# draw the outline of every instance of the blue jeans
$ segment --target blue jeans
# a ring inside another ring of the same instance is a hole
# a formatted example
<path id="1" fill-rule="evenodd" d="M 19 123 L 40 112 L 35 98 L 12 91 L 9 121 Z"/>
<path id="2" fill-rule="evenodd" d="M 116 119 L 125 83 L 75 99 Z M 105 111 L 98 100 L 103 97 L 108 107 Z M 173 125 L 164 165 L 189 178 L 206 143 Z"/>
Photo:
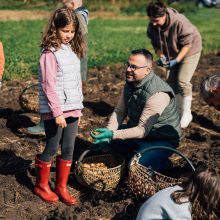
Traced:
<path id="1" fill-rule="evenodd" d="M 176 148 L 171 143 L 164 141 L 149 141 L 142 139 L 130 139 L 128 140 L 112 140 L 110 145 L 114 150 L 115 151 L 121 154 L 125 159 L 127 163 L 130 161 L 135 154 L 144 150 L 150 147 L 154 147 L 158 146 L 161 147 L 165 147 Z M 141 154 L 141 157 L 139 161 L 140 163 L 141 164 L 147 167 L 151 166 L 155 171 L 160 171 L 166 168 L 166 167 L 168 163 L 168 159 L 172 154 L 172 152 L 167 150 L 159 149 L 157 150 L 147 151 Z"/>

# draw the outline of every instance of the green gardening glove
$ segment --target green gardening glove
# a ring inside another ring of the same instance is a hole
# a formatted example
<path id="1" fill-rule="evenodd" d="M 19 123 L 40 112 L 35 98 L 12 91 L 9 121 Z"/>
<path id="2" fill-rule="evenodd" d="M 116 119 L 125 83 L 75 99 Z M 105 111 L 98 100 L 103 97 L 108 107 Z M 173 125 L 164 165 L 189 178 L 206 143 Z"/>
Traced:
<path id="1" fill-rule="evenodd" d="M 106 148 L 107 150 L 109 143 L 109 139 L 107 138 L 103 138 L 105 139 L 100 139 L 96 140 L 93 144 L 93 149 L 96 151 L 105 151 Z"/>
<path id="2" fill-rule="evenodd" d="M 96 129 L 91 131 L 90 133 L 91 137 L 96 141 L 92 144 L 94 144 L 96 150 L 100 151 L 106 148 L 107 149 L 111 138 L 113 137 L 113 132 L 106 128 L 98 128 Z"/>
<path id="3" fill-rule="evenodd" d="M 113 131 L 110 130 L 106 128 L 98 128 L 96 129 L 91 131 L 90 133 L 91 137 L 95 140 L 104 139 L 108 139 L 109 142 L 110 140 L 113 136 Z"/>

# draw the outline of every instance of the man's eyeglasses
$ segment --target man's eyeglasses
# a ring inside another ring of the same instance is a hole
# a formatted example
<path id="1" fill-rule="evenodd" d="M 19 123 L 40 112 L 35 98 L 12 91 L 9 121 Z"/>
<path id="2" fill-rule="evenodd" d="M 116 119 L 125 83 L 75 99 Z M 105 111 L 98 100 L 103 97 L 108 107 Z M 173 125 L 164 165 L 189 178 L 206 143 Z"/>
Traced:
<path id="1" fill-rule="evenodd" d="M 133 71 L 136 71 L 138 69 L 144 68 L 149 66 L 145 66 L 139 67 L 135 65 L 128 63 L 130 62 L 125 62 L 127 63 L 124 63 L 124 65 L 126 69 L 129 68 Z"/>

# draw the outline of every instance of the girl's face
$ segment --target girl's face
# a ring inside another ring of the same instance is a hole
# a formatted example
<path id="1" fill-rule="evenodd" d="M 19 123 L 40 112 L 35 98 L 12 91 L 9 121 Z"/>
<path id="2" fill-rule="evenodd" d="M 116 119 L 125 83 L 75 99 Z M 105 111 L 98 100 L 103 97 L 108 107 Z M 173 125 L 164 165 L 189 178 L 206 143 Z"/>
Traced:
<path id="1" fill-rule="evenodd" d="M 57 34 L 58 34 L 59 39 L 60 39 L 62 44 L 67 44 L 74 38 L 75 32 L 75 28 L 73 27 L 73 23 L 71 23 L 62 28 L 58 28 Z"/>

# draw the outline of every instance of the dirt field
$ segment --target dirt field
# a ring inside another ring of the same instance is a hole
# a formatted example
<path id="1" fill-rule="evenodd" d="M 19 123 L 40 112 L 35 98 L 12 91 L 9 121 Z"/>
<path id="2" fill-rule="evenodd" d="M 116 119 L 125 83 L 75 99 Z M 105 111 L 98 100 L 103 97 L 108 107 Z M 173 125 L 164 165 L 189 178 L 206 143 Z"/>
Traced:
<path id="1" fill-rule="evenodd" d="M 28 19 L 29 20 L 48 19 L 49 15 L 50 17 L 50 12 L 44 11 L 34 11 L 22 10 L 18 11 L 12 10 L 0 10 L 0 21 L 4 21 L 13 20 L 17 21 L 20 20 L 24 20 Z M 131 16 L 120 16 L 113 12 L 99 11 L 95 12 L 90 12 L 89 15 L 89 19 L 101 18 L 104 19 L 121 19 L 119 20 L 126 19 L 124 20 L 139 18 L 141 17 L 137 15 Z M 144 17 L 142 16 L 141 16 L 142 19 Z"/>
<path id="2" fill-rule="evenodd" d="M 44 137 L 30 136 L 24 133 L 26 127 L 32 125 L 40 119 L 37 114 L 23 112 L 19 106 L 18 97 L 23 87 L 36 80 L 30 81 L 13 81 L 5 83 L 1 92 L 0 101 L 0 132 L 1 136 L 0 149 L 0 218 L 9 220 L 16 219 L 52 219 L 105 220 L 109 219 L 118 220 L 129 220 L 134 219 L 141 203 L 127 194 L 126 185 L 122 183 L 113 192 L 103 193 L 98 193 L 80 186 L 72 174 L 69 183 L 70 191 L 77 196 L 80 202 L 79 205 L 71 207 L 66 206 L 60 202 L 54 205 L 50 205 L 43 202 L 36 196 L 33 193 L 35 178 L 33 166 L 33 161 L 36 154 L 42 151 L 44 144 Z M 209 75 L 219 72 L 220 66 L 220 55 L 210 55 L 202 57 L 199 67 L 193 79 L 194 92 L 193 95 L 193 121 L 188 128 L 183 131 L 183 139 L 179 150 L 187 155 L 192 160 L 195 165 L 200 161 L 206 162 L 216 168 L 220 171 L 220 139 L 219 112 L 201 102 L 199 95 L 199 85 L 202 78 Z M 113 67 L 104 67 L 97 69 L 93 69 L 89 71 L 89 80 L 84 87 L 85 101 L 84 115 L 80 124 L 79 135 L 76 141 L 74 159 L 78 159 L 79 155 L 90 145 L 88 141 L 90 130 L 98 126 L 102 127 L 106 125 L 108 118 L 117 100 L 117 96 L 124 83 L 124 69 L 121 65 Z M 54 182 L 54 169 L 52 169 L 52 186 Z M 164 76 L 160 70 L 160 76 Z M 183 168 L 180 172 L 184 172 Z"/>

